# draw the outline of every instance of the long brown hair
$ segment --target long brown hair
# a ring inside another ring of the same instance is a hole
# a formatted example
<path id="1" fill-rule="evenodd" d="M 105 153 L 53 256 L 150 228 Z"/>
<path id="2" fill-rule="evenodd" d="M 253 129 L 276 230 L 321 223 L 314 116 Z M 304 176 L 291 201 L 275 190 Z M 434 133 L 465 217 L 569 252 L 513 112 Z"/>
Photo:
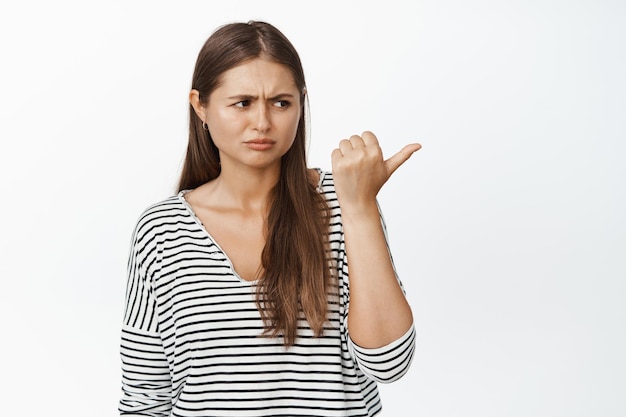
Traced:
<path id="1" fill-rule="evenodd" d="M 257 284 L 256 302 L 264 322 L 266 336 L 283 336 L 284 345 L 293 345 L 297 336 L 299 319 L 304 316 L 316 336 L 322 336 L 328 313 L 328 298 L 335 287 L 326 254 L 329 222 L 328 206 L 309 177 L 306 163 L 305 78 L 299 55 L 289 40 L 275 27 L 265 22 L 252 21 L 247 23 L 231 23 L 218 28 L 207 40 L 198 55 L 192 81 L 192 89 L 198 90 L 201 103 L 206 105 L 213 90 L 218 86 L 224 72 L 244 62 L 261 56 L 286 66 L 290 71 L 300 92 L 301 114 L 294 142 L 281 161 L 281 174 L 272 192 L 266 227 L 266 243 L 262 253 L 261 266 L 263 273 Z M 207 130 L 203 129 L 202 122 L 190 104 L 189 113 L 189 143 L 179 183 L 179 190 L 195 188 L 217 177 L 220 173 L 219 152 Z"/>

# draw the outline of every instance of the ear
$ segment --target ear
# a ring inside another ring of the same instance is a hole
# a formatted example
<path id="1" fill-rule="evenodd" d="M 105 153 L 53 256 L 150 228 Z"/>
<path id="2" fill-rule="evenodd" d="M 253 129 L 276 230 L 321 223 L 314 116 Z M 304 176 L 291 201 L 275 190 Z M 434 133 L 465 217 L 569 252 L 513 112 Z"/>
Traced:
<path id="1" fill-rule="evenodd" d="M 206 119 L 205 109 L 206 110 L 205 106 L 201 103 L 198 90 L 192 89 L 189 94 L 189 101 L 198 117 L 204 122 Z"/>

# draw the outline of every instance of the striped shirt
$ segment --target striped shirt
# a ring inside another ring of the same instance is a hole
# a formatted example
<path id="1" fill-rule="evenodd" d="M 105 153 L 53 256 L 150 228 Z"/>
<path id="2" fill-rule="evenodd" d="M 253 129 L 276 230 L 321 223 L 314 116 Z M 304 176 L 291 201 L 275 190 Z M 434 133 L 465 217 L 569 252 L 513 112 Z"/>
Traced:
<path id="1" fill-rule="evenodd" d="M 350 340 L 347 327 L 349 296 L 348 268 L 340 213 L 331 173 L 320 171 L 319 191 L 325 196 L 331 210 L 330 252 L 337 269 L 339 298 L 329 304 L 329 320 L 321 337 L 315 337 L 305 320 L 300 321 L 294 346 L 284 347 L 282 339 L 262 336 L 263 322 L 255 302 L 256 287 L 254 282 L 244 280 L 237 275 L 228 257 L 205 229 L 184 198 L 185 191 L 147 208 L 139 218 L 134 231 L 128 265 L 128 280 L 121 341 L 122 395 L 119 406 L 120 415 L 147 416 L 374 416 L 382 410 L 377 384 L 393 382 L 405 374 L 411 362 L 415 346 L 415 331 L 413 327 L 397 340 L 381 348 L 369 349 L 359 347 Z"/>

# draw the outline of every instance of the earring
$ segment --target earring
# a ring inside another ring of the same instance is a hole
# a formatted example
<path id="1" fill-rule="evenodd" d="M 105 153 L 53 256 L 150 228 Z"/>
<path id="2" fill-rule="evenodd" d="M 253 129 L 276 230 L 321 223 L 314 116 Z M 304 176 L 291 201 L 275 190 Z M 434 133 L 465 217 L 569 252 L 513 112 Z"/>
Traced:
<path id="1" fill-rule="evenodd" d="M 209 130 L 208 125 L 207 123 L 203 121 L 202 125 L 203 129 L 207 131 Z"/>

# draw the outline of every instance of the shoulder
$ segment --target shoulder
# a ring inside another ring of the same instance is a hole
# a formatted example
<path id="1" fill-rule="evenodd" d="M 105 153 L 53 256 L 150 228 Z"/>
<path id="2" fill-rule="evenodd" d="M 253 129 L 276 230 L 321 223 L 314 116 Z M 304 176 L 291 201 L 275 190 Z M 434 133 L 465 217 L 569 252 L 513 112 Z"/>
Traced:
<path id="1" fill-rule="evenodd" d="M 324 195 L 334 194 L 335 191 L 333 175 L 331 171 L 326 171 L 318 168 L 316 169 L 317 177 L 317 185 L 318 191 Z"/>
<path id="2" fill-rule="evenodd" d="M 156 233 L 172 227 L 176 228 L 178 225 L 191 222 L 190 216 L 179 193 L 178 195 L 173 195 L 165 199 L 152 204 L 146 207 L 140 214 L 136 222 L 135 233 L 137 240 L 147 235 Z"/>
<path id="3" fill-rule="evenodd" d="M 322 195 L 327 202 L 328 206 L 331 210 L 331 215 L 335 216 L 339 215 L 339 207 L 337 198 L 335 190 L 333 175 L 331 171 L 326 171 L 318 168 L 316 169 L 317 175 L 317 189 L 318 193 Z"/>

